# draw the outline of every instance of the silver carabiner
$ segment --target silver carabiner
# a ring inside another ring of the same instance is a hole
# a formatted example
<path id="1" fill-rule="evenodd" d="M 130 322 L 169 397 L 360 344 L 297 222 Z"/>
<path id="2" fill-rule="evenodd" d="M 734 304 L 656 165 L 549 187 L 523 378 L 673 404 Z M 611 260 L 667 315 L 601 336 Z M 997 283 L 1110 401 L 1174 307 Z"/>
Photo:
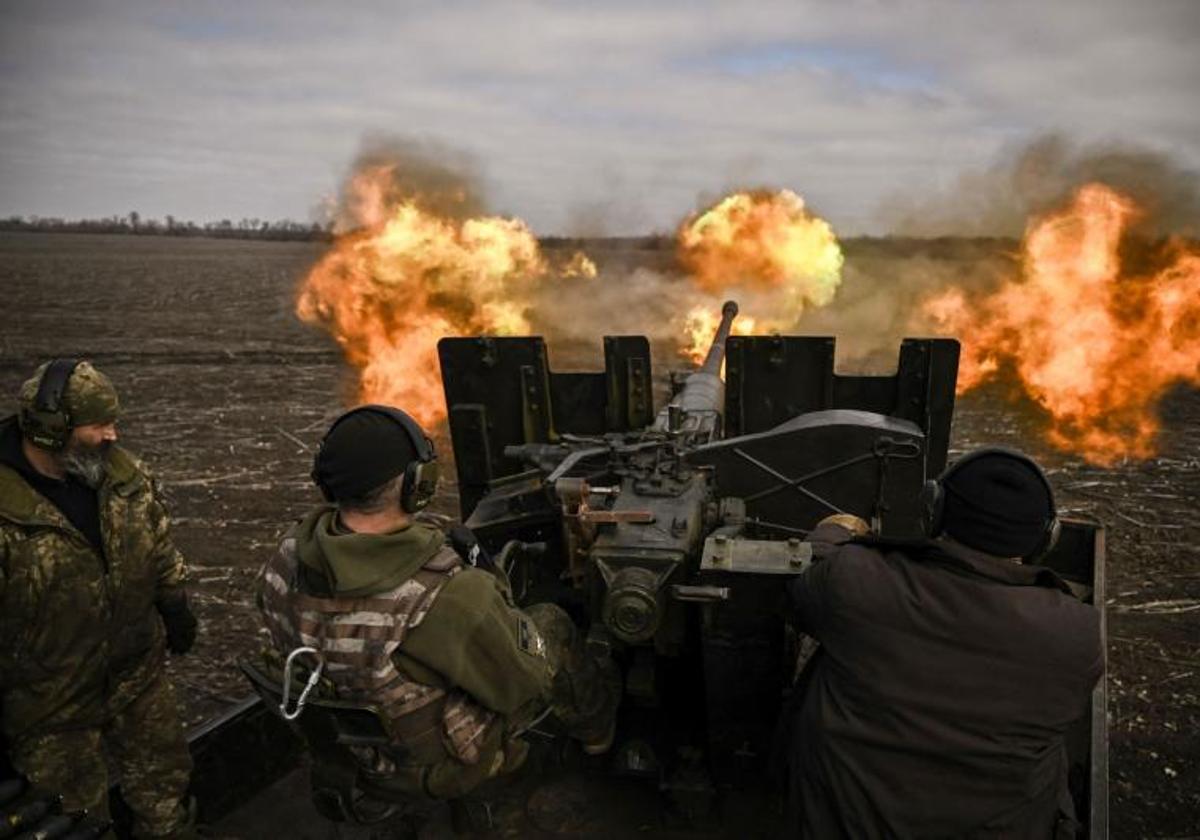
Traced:
<path id="1" fill-rule="evenodd" d="M 300 715 L 310 693 L 320 679 L 324 663 L 319 650 L 313 647 L 303 646 L 296 648 L 290 652 L 285 662 L 282 681 L 282 701 L 279 706 L 282 716 L 289 721 L 295 720 Z M 316 667 L 310 674 L 305 685 L 296 701 L 295 710 L 288 711 L 292 671 L 295 658 L 299 655 L 308 653 L 314 656 L 317 661 Z"/>

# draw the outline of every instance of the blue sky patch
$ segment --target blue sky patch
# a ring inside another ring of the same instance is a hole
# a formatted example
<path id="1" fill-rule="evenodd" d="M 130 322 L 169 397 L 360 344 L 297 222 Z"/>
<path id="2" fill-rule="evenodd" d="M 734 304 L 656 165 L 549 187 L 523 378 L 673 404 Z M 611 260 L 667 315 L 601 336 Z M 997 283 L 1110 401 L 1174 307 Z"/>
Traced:
<path id="1" fill-rule="evenodd" d="M 927 90 L 936 86 L 939 80 L 931 68 L 903 63 L 881 51 L 860 47 L 852 47 L 824 44 L 774 43 L 722 50 L 709 58 L 708 62 L 723 70 L 737 74 L 751 76 L 793 69 L 805 68 L 827 72 L 848 78 L 861 85 L 896 90 Z"/>

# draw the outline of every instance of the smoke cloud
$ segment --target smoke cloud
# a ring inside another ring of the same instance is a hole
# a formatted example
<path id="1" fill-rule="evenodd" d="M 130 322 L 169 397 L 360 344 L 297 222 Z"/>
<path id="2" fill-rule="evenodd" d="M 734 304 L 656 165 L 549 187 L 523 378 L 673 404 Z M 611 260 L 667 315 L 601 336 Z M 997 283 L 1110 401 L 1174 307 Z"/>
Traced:
<path id="1" fill-rule="evenodd" d="M 529 313 L 530 320 L 539 334 L 547 338 L 552 366 L 558 370 L 598 370 L 603 368 L 602 335 L 645 335 L 653 343 L 655 367 L 671 366 L 682 341 L 677 325 L 694 291 L 684 279 L 672 271 L 673 251 L 639 248 L 640 243 L 623 240 L 594 240 L 585 244 L 584 251 L 597 263 L 598 273 L 594 278 L 575 278 L 547 283 L 539 289 Z"/>
<path id="2" fill-rule="evenodd" d="M 373 215 L 381 208 L 391 208 L 404 201 L 418 199 L 422 209 L 441 217 L 459 220 L 488 214 L 483 187 L 483 179 L 475 159 L 462 151 L 434 142 L 387 135 L 371 135 L 365 139 L 344 180 L 334 216 L 338 231 L 345 231 L 374 223 Z M 384 173 L 384 177 L 371 177 L 371 190 L 364 190 L 360 174 Z"/>
<path id="3" fill-rule="evenodd" d="M 838 296 L 829 306 L 804 313 L 797 328 L 799 333 L 835 335 L 838 339 L 838 366 L 845 372 L 884 372 L 895 367 L 899 343 L 904 336 L 938 335 L 939 327 L 920 305 L 931 297 L 954 287 L 975 301 L 1021 276 L 1020 239 L 1032 221 L 1066 204 L 1078 187 L 1097 180 L 1132 198 L 1143 212 L 1135 218 L 1130 231 L 1145 237 L 1200 235 L 1200 177 L 1163 153 L 1124 144 L 1078 146 L 1060 135 L 1044 135 L 1008 152 L 986 170 L 963 172 L 949 189 L 932 195 L 892 197 L 881 210 L 893 233 L 889 237 L 843 241 L 847 260 Z"/>
<path id="4" fill-rule="evenodd" d="M 1077 186 L 1098 179 L 1131 196 L 1144 210 L 1140 232 L 1152 235 L 1200 232 L 1200 178 L 1161 153 L 1129 146 L 1077 146 L 1058 135 L 1045 135 L 1023 145 L 984 170 L 962 174 L 950 190 L 921 198 L 891 201 L 889 207 L 893 236 L 842 240 L 846 259 L 837 295 L 824 307 L 806 307 L 793 324 L 779 327 L 784 333 L 837 337 L 839 371 L 846 373 L 884 373 L 893 370 L 902 338 L 938 334 L 938 327 L 921 308 L 921 302 L 952 287 L 982 297 L 1020 275 L 1020 237 L 1031 219 L 1063 203 Z M 611 194 L 597 202 L 580 201 L 572 210 L 572 232 L 589 240 L 543 247 L 549 265 L 565 264 L 578 246 L 598 265 L 598 276 L 546 278 L 520 304 L 532 331 L 545 337 L 556 369 L 597 369 L 602 366 L 601 335 L 646 335 L 653 343 L 657 368 L 687 365 L 678 354 L 685 342 L 680 332 L 681 317 L 695 305 L 718 311 L 723 294 L 698 290 L 678 261 L 674 238 L 603 239 L 614 216 L 637 200 Z M 471 156 L 439 145 L 394 137 L 372 137 L 364 142 L 351 173 L 386 170 L 382 195 L 365 198 L 353 175 L 346 181 L 337 210 L 342 230 L 361 225 L 369 202 L 376 199 L 386 207 L 418 195 L 421 206 L 440 216 L 460 219 L 487 214 L 482 177 Z M 745 314 L 772 311 L 772 301 L 743 288 L 735 292 Z"/>
<path id="5" fill-rule="evenodd" d="M 928 337 L 938 333 L 931 320 L 920 309 L 919 302 L 947 288 L 957 287 L 973 295 L 985 295 L 1018 272 L 1018 244 L 1015 240 L 978 238 L 923 240 L 888 238 L 844 240 L 846 259 L 842 284 L 834 301 L 822 309 L 813 309 L 800 317 L 796 334 L 836 336 L 837 370 L 842 373 L 879 374 L 895 372 L 901 340 L 906 337 Z"/>
<path id="6" fill-rule="evenodd" d="M 1093 144 L 1078 146 L 1059 134 L 1044 135 L 1003 154 L 997 162 L 984 170 L 962 173 L 951 187 L 937 194 L 922 196 L 892 196 L 883 203 L 880 214 L 893 234 L 903 236 L 1020 236 L 1030 219 L 1066 202 L 1074 189 L 1090 181 L 1100 181 L 1133 198 L 1146 213 L 1136 230 L 1152 237 L 1173 234 L 1189 236 L 1200 234 L 1200 175 L 1161 152 L 1126 143 Z"/>

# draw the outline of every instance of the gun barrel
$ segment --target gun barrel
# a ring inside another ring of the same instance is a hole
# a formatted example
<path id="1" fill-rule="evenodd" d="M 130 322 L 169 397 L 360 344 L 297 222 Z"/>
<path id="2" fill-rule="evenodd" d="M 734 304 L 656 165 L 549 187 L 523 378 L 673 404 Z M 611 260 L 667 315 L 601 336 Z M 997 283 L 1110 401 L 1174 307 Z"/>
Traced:
<path id="1" fill-rule="evenodd" d="M 724 303 L 722 309 L 722 319 L 701 368 L 702 372 L 718 375 L 725 355 L 725 345 L 730 333 L 733 321 L 738 313 L 738 304 L 731 300 Z"/>
<path id="2" fill-rule="evenodd" d="M 725 344 L 738 311 L 737 303 L 728 300 L 722 307 L 722 318 L 702 367 L 687 377 L 682 389 L 656 417 L 654 428 L 683 434 L 693 440 L 710 440 L 719 436 L 722 423 L 724 384 L 719 374 L 725 354 Z"/>

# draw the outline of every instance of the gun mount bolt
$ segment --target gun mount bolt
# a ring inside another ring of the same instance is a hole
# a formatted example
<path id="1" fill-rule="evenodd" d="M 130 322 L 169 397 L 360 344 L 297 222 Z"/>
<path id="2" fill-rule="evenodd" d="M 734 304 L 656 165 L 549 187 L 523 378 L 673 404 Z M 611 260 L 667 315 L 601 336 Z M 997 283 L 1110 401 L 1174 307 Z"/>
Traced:
<path id="1" fill-rule="evenodd" d="M 716 564 L 731 563 L 731 547 L 727 535 L 718 535 L 714 537 L 715 549 L 713 555 L 713 562 Z"/>
<path id="2" fill-rule="evenodd" d="M 787 542 L 790 549 L 795 550 L 799 548 L 800 544 L 800 539 L 793 537 L 789 538 Z"/>

